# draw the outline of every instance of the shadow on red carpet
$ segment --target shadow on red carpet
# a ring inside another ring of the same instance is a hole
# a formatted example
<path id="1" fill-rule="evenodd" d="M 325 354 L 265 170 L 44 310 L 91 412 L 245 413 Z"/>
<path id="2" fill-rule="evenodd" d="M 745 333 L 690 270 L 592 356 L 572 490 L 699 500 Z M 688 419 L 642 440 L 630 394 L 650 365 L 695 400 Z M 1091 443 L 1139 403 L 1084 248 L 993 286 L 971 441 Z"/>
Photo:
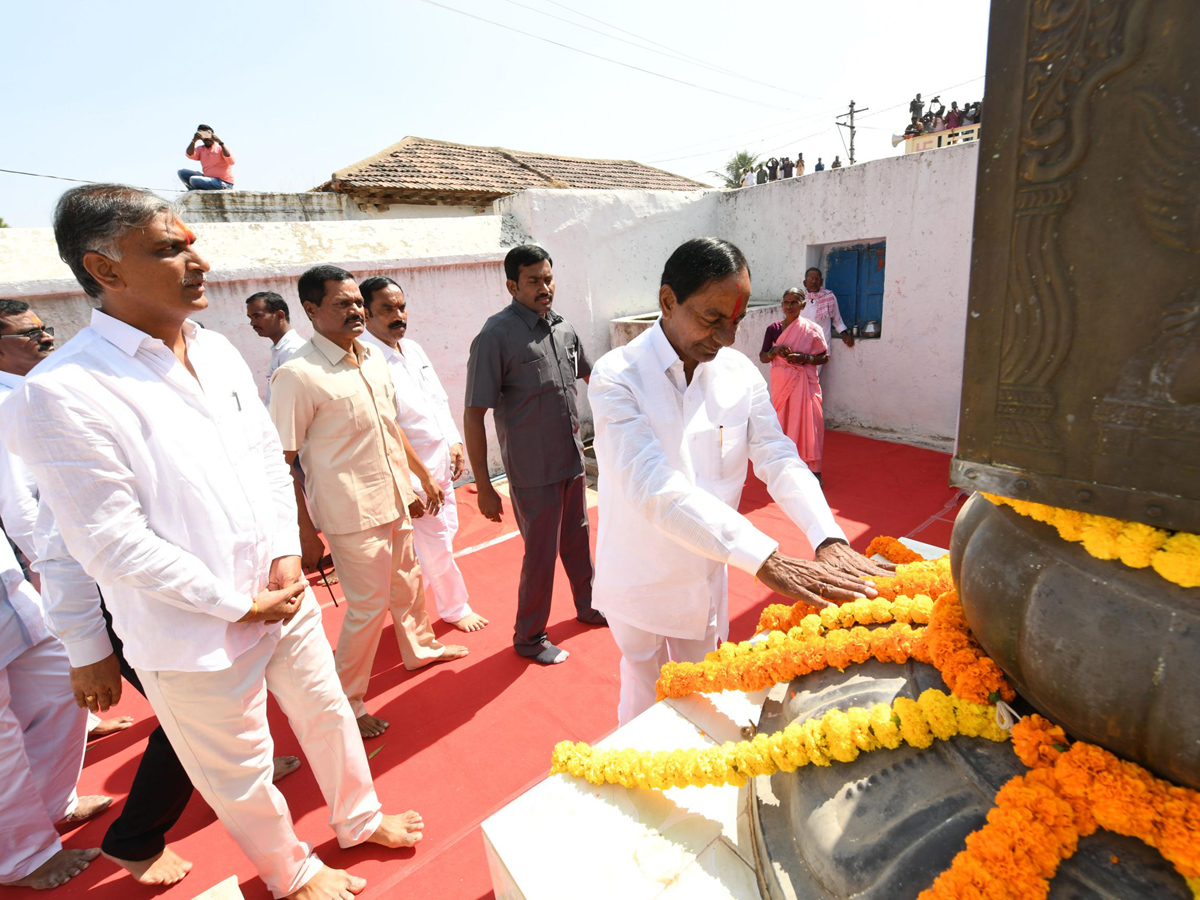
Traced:
<path id="1" fill-rule="evenodd" d="M 314 844 L 323 861 L 368 879 L 363 898 L 392 896 L 468 900 L 493 896 L 478 823 L 544 777 L 555 742 L 564 739 L 596 741 L 616 728 L 618 653 L 607 631 L 577 623 L 565 575 L 559 567 L 549 631 L 553 640 L 572 653 L 566 664 L 542 668 L 515 655 L 510 643 L 523 545 L 518 537 L 462 556 L 459 562 L 471 591 L 472 606 L 492 621 L 484 631 L 465 634 L 439 622 L 435 628 L 442 639 L 469 646 L 469 657 L 411 672 L 404 670 L 394 637 L 385 631 L 374 669 L 367 707 L 392 724 L 387 733 L 366 743 L 378 793 L 388 811 L 420 810 L 426 822 L 425 838 L 414 851 L 390 852 L 367 846 L 345 850 L 338 848 L 327 825 L 328 809 L 307 766 L 280 783 L 301 838 Z M 949 457 L 944 454 L 830 431 L 826 440 L 825 491 L 852 545 L 861 550 L 875 534 L 909 536 L 945 547 L 961 496 L 947 485 Z M 166 891 L 139 886 L 104 858 L 53 895 L 59 898 L 88 896 L 89 900 L 188 900 L 233 874 L 246 898 L 265 900 L 269 895 L 236 845 L 198 794 L 169 838 L 175 850 L 196 864 L 188 878 Z M 154 724 L 149 705 L 129 688 L 114 713 L 138 717 L 132 729 L 94 742 L 88 750 L 79 793 L 108 793 L 124 800 L 145 740 Z M 810 552 L 803 534 L 771 503 L 763 484 L 750 475 L 741 508 L 758 527 L 780 541 L 782 552 L 803 555 Z M 730 572 L 731 638 L 748 638 L 764 605 L 784 601 L 741 571 Z M 473 486 L 458 490 L 461 524 L 457 548 L 474 547 L 516 530 L 507 500 L 505 522 L 491 523 L 478 514 Z M 97 846 L 114 815 L 110 812 L 68 834 L 67 847 Z M 295 737 L 272 700 L 270 718 L 277 754 L 300 753 Z M 345 606 L 333 607 L 323 586 L 318 592 L 328 636 L 335 640 Z"/>

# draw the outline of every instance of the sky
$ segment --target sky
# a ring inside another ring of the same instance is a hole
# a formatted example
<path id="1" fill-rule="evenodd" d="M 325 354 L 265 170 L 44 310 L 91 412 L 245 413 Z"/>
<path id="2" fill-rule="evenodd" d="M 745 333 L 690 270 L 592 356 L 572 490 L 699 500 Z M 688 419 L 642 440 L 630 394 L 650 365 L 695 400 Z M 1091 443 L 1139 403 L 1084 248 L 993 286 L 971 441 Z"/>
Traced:
<path id="1" fill-rule="evenodd" d="M 235 176 L 239 190 L 303 191 L 409 135 L 581 157 L 632 159 L 715 185 L 714 171 L 741 149 L 766 157 L 803 154 L 809 167 L 845 153 L 849 135 L 834 123 L 852 99 L 861 110 L 855 153 L 859 162 L 903 153 L 889 141 L 908 121 L 907 106 L 914 93 L 962 102 L 982 98 L 989 5 L 983 0 L 810 0 L 737 6 L 712 0 L 476 0 L 240 0 L 169 6 L 137 0 L 104 3 L 59 1 L 15 4 L 5 11 L 5 89 L 0 94 L 0 168 L 93 181 L 122 181 L 176 197 L 186 144 L 200 122 L 212 125 L 237 159 Z M 49 225 L 55 200 L 71 182 L 0 172 L 0 217 L 13 227 Z"/>

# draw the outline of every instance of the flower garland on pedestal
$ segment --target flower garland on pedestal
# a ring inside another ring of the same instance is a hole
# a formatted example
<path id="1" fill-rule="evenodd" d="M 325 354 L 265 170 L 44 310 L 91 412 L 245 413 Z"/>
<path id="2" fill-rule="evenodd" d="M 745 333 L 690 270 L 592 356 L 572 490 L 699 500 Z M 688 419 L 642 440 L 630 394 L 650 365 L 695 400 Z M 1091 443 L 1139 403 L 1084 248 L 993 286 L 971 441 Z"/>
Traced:
<path id="1" fill-rule="evenodd" d="M 965 896 L 1039 898 L 1048 896 L 1049 884 L 1060 863 L 1075 853 L 1079 838 L 1102 828 L 1119 834 L 1136 837 L 1158 850 L 1183 875 L 1194 895 L 1200 896 L 1200 793 L 1170 784 L 1097 746 L 1079 741 L 1069 746 L 1064 730 L 1033 714 L 1013 726 L 1013 750 L 1031 771 L 1006 783 L 997 794 L 996 807 L 988 813 L 986 826 L 966 838 L 966 848 L 917 900 L 955 900 Z"/>
<path id="2" fill-rule="evenodd" d="M 915 701 L 900 697 L 891 705 L 836 710 L 786 727 L 782 732 L 710 748 L 651 753 L 632 750 L 597 750 L 584 743 L 560 742 L 553 752 L 551 773 L 568 773 L 594 783 L 658 789 L 696 785 L 744 784 L 748 778 L 802 767 L 853 761 L 860 753 L 908 745 L 923 748 L 957 734 L 1003 741 L 1009 736 L 997 723 L 995 701 L 1016 696 L 997 665 L 987 656 L 971 634 L 950 577 L 948 558 L 901 563 L 894 577 L 873 579 L 880 596 L 815 611 L 805 604 L 769 606 L 762 614 L 759 630 L 774 627 L 763 640 L 724 645 L 699 664 L 667 663 L 656 686 L 659 698 L 730 689 L 753 691 L 832 665 L 841 668 L 870 658 L 898 662 L 914 659 L 935 665 L 954 695 L 929 689 Z M 999 791 L 985 826 L 966 838 L 966 847 L 918 900 L 950 900 L 960 898 L 1045 898 L 1060 863 L 1075 854 L 1079 839 L 1101 828 L 1136 837 L 1159 850 L 1182 874 L 1195 897 L 1200 898 L 1200 792 L 1173 785 L 1093 744 L 1069 742 L 1063 730 L 1034 714 L 1012 727 L 1013 750 L 1031 771 L 1008 781 Z M 1132 523 L 1083 520 L 1084 514 L 1044 507 L 1033 516 L 1056 525 L 1065 539 L 1081 541 L 1091 554 L 1151 566 L 1174 582 L 1200 581 L 1200 537 L 1182 533 L 1160 539 Z M 868 550 L 904 559 L 888 539 L 877 539 Z M 863 626 L 889 624 L 871 631 Z"/>
<path id="3" fill-rule="evenodd" d="M 1093 557 L 1104 560 L 1118 560 L 1133 568 L 1151 567 L 1164 579 L 1186 588 L 1200 587 L 1200 535 L 1184 532 L 1170 532 L 1141 523 L 1127 521 L 984 493 L 984 497 L 994 504 L 1008 506 L 1018 513 L 1054 527 L 1063 540 L 1079 543 Z"/>
<path id="4" fill-rule="evenodd" d="M 857 707 L 845 711 L 831 710 L 820 718 L 792 724 L 771 735 L 756 735 L 753 739 L 709 748 L 646 753 L 628 749 L 597 750 L 585 743 L 559 742 L 552 754 L 552 773 L 568 773 L 594 784 L 612 784 L 661 790 L 678 787 L 731 784 L 741 787 L 750 777 L 791 771 L 809 764 L 824 766 L 855 760 L 860 752 L 898 748 L 902 742 L 918 748 L 929 747 L 935 739 L 945 740 L 959 733 L 1003 742 L 1009 735 L 995 723 L 995 707 L 972 703 L 930 688 L 917 699 L 899 698 L 890 706 L 880 703 L 868 709 Z"/>

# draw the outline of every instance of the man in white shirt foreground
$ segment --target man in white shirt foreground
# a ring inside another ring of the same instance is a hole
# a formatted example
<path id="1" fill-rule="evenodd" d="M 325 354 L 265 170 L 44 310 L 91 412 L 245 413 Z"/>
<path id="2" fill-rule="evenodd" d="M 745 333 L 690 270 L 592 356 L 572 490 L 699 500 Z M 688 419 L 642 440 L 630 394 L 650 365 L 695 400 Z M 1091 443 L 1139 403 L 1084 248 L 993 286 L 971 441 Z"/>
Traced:
<path id="1" fill-rule="evenodd" d="M 276 291 L 257 292 L 246 299 L 246 312 L 252 329 L 261 337 L 271 339 L 272 347 L 267 374 L 266 403 L 270 403 L 270 381 L 275 370 L 296 355 L 307 342 L 290 324 L 290 310 L 285 300 Z"/>
<path id="2" fill-rule="evenodd" d="M 131 663 L 187 774 L 243 849 L 275 897 L 342 900 L 366 887 L 363 879 L 327 867 L 296 837 L 285 799 L 272 784 L 272 742 L 266 719 L 266 691 L 270 690 L 291 722 L 331 810 L 331 825 L 342 847 L 369 841 L 389 847 L 411 846 L 421 838 L 419 814 L 382 815 L 354 718 L 338 683 L 316 601 L 302 576 L 294 492 L 275 431 L 243 359 L 224 337 L 197 327 L 188 316 L 207 307 L 204 273 L 210 268 L 194 247 L 195 237 L 159 197 L 122 185 L 88 185 L 64 193 L 55 212 L 55 235 L 60 253 L 88 294 L 101 302 L 90 324 L 42 365 L 0 408 L 0 437 L 30 468 L 61 539 L 60 553 L 69 553 L 100 586 Z M 43 532 L 40 515 L 36 543 L 53 566 L 55 541 Z"/>
<path id="3" fill-rule="evenodd" d="M 54 824 L 65 817 L 74 822 L 89 817 L 80 809 L 83 805 L 91 815 L 111 805 L 111 797 L 77 798 L 75 787 L 82 767 L 87 714 L 75 702 L 68 675 L 69 663 L 63 645 L 46 629 L 39 595 L 25 579 L 7 539 L 0 531 L 0 885 L 45 889 L 58 887 L 87 868 L 99 849 L 64 849 Z"/>
<path id="4" fill-rule="evenodd" d="M 444 492 L 443 506 L 435 512 L 428 512 L 419 482 L 413 475 L 413 489 L 417 494 L 416 509 L 410 508 L 413 520 L 414 542 L 427 593 L 432 593 L 440 618 L 465 632 L 481 630 L 489 621 L 471 610 L 465 581 L 454 559 L 453 540 L 459 526 L 453 482 L 462 475 L 465 465 L 463 442 L 451 414 L 447 395 L 422 346 L 405 336 L 407 328 L 407 302 L 402 289 L 392 278 L 374 275 L 359 284 L 366 314 L 366 328 L 360 339 L 378 349 L 387 364 L 395 389 L 397 420 L 413 448 Z"/>
<path id="5" fill-rule="evenodd" d="M 594 606 L 605 614 L 622 655 L 619 723 L 624 724 L 654 704 L 658 671 L 667 660 L 698 661 L 728 635 L 727 564 L 736 565 L 784 596 L 819 606 L 877 593 L 862 576 L 889 574 L 887 570 L 850 549 L 812 474 L 798 456 L 796 446 L 781 430 L 763 378 L 750 360 L 731 348 L 748 305 L 751 275 L 742 252 L 726 241 L 702 237 L 682 244 L 666 263 L 660 289 L 660 321 L 625 346 L 610 351 L 594 366 L 588 394 L 596 427 L 595 445 L 599 466 L 599 529 Z M 737 511 L 749 461 L 785 513 L 803 530 L 816 554 L 813 562 L 779 554 L 778 542 L 759 531 Z"/>

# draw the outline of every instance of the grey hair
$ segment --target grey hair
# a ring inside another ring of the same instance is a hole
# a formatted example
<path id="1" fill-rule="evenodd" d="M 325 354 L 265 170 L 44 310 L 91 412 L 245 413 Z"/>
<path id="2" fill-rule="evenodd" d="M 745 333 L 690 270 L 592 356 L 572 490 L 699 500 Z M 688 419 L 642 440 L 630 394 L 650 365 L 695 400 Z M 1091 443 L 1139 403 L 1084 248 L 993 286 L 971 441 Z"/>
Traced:
<path id="1" fill-rule="evenodd" d="M 132 229 L 145 227 L 159 215 L 176 211 L 172 204 L 148 191 L 122 184 L 91 184 L 70 189 L 60 197 L 54 215 L 54 232 L 60 257 L 70 268 L 87 295 L 99 299 L 102 295 L 102 287 L 84 267 L 83 258 L 87 252 L 96 252 L 114 261 L 122 259 L 120 240 Z"/>
<path id="2" fill-rule="evenodd" d="M 785 298 L 790 295 L 795 295 L 804 300 L 807 296 L 806 292 L 801 288 L 797 287 L 793 287 L 786 290 L 782 296 Z"/>

